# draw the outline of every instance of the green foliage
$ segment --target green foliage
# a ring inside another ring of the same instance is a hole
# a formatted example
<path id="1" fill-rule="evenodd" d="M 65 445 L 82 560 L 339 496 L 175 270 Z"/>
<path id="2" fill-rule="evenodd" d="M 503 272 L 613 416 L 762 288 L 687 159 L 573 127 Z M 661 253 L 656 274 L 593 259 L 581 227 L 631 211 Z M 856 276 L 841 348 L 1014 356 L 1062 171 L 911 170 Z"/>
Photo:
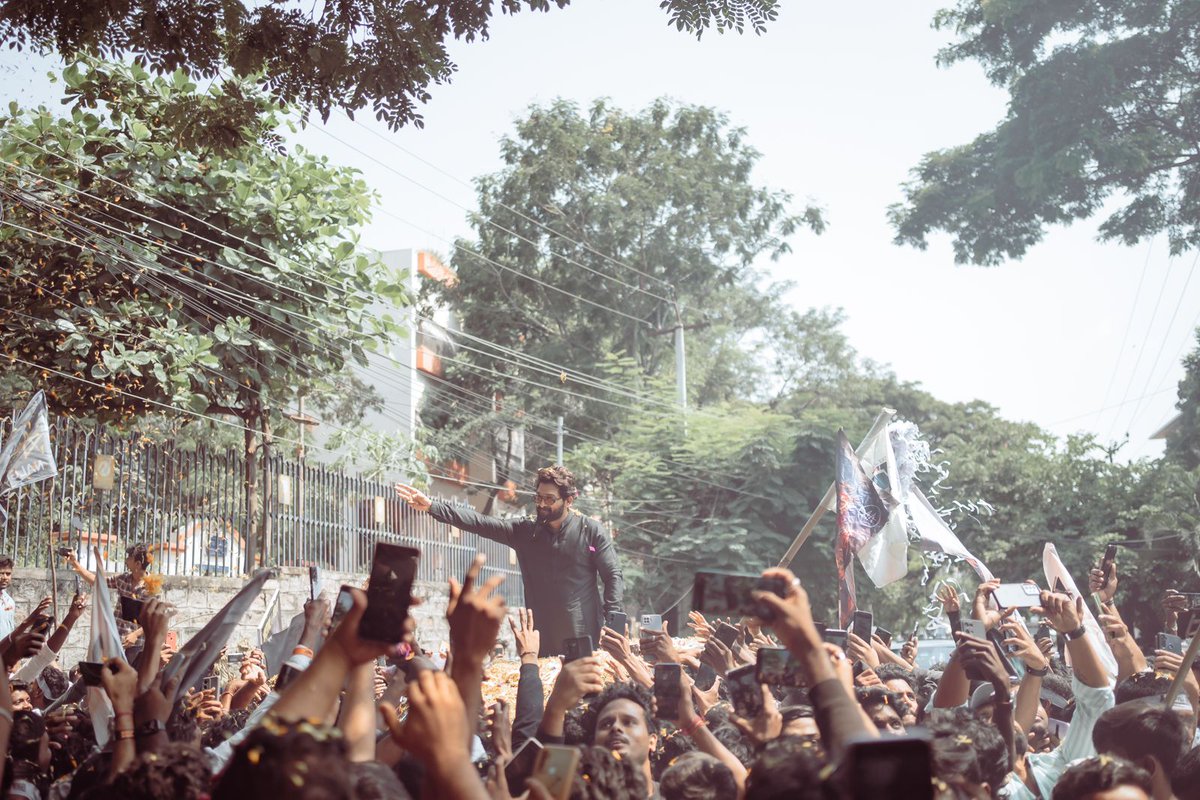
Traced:
<path id="1" fill-rule="evenodd" d="M 158 75 L 181 71 L 205 79 L 217 77 L 227 65 L 238 77 L 256 79 L 282 103 L 316 109 L 325 120 L 336 107 L 352 113 L 367 108 L 394 129 L 410 123 L 423 124 L 416 106 L 429 100 L 431 86 L 448 82 L 456 69 L 446 50 L 447 39 L 486 39 L 494 9 L 506 14 L 566 7 L 571 0 L 413 0 L 386 2 L 351 0 L 318 4 L 307 10 L 293 3 L 236 1 L 179 3 L 174 0 L 142 0 L 136 3 L 98 3 L 87 0 L 10 0 L 0 12 L 0 40 L 14 47 L 56 52 L 69 60 L 88 53 L 113 58 L 132 57 Z M 701 35 L 706 28 L 743 31 L 747 24 L 758 34 L 777 16 L 778 0 L 661 0 L 674 26 Z M 233 130 L 253 125 L 254 112 L 231 97 L 221 113 L 229 116 Z"/>
<path id="2" fill-rule="evenodd" d="M 180 149 L 176 130 L 162 124 L 194 108 L 196 126 L 218 125 L 203 110 L 230 91 L 229 84 L 201 90 L 181 73 L 152 78 L 142 68 L 87 61 L 65 70 L 67 116 L 13 106 L 0 123 L 0 157 L 9 163 L 3 185 L 6 225 L 0 232 L 3 352 L 39 366 L 12 365 L 1 381 L 8 392 L 45 385 L 54 411 L 119 424 L 170 405 L 202 414 L 233 414 L 252 427 L 269 414 L 278 429 L 281 412 L 302 394 L 318 397 L 343 381 L 351 363 L 365 361 L 365 350 L 397 329 L 386 317 L 368 316 L 362 296 L 388 295 L 400 299 L 381 265 L 358 249 L 354 230 L 366 220 L 372 196 L 357 175 L 307 153 L 281 154 L 268 144 L 281 115 L 263 94 L 243 85 L 236 90 L 260 115 L 252 128 L 216 134 L 194 128 L 196 143 L 224 136 L 227 147 Z"/>
<path id="3" fill-rule="evenodd" d="M 956 262 L 992 265 L 1024 254 L 1053 225 L 1089 218 L 1112 201 L 1121 204 L 1100 226 L 1101 238 L 1131 244 L 1165 231 L 1173 254 L 1200 244 L 1196 210 L 1200 205 L 1200 77 L 1195 60 L 1200 40 L 1196 0 L 1107 0 L 1098 3 L 1017 1 L 985 3 L 964 0 L 937 15 L 936 28 L 953 31 L 959 39 L 938 54 L 942 64 L 976 60 L 1011 95 L 1006 119 L 971 143 L 926 154 L 904 187 L 905 201 L 889 210 L 898 243 L 925 248 L 930 234 L 939 230 L 952 236 Z"/>
<path id="4" fill-rule="evenodd" d="M 1179 411 L 1178 420 L 1167 440 L 1166 454 L 1169 458 L 1191 471 L 1200 466 L 1200 329 L 1194 334 L 1198 345 L 1184 359 L 1185 374 L 1179 385 L 1177 407 Z"/>

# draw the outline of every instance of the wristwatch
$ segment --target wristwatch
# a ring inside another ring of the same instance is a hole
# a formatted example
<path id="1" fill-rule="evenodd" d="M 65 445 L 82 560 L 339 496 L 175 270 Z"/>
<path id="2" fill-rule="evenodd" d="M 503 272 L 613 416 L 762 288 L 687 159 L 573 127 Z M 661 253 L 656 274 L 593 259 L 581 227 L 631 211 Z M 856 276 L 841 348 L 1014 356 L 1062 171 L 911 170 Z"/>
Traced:
<path id="1" fill-rule="evenodd" d="M 166 731 L 166 725 L 160 720 L 155 718 L 148 720 L 137 727 L 135 734 L 136 738 L 142 738 L 154 735 L 158 733 Z"/>
<path id="2" fill-rule="evenodd" d="M 1048 666 L 1041 669 L 1035 669 L 1026 667 L 1026 674 L 1038 677 L 1045 677 L 1050 671 L 1050 667 Z"/>
<path id="3" fill-rule="evenodd" d="M 1065 638 L 1069 641 L 1074 641 L 1086 635 L 1086 629 L 1082 624 L 1078 628 L 1064 634 Z"/>

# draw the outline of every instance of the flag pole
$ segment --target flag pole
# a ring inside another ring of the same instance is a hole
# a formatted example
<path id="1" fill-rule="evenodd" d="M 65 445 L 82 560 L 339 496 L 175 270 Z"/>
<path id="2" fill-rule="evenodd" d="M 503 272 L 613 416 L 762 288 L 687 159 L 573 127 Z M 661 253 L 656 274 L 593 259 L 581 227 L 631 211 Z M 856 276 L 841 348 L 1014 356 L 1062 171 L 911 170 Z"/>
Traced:
<path id="1" fill-rule="evenodd" d="M 820 520 L 828 509 L 829 504 L 833 501 L 836 489 L 836 483 L 831 483 L 823 498 L 799 532 L 777 566 L 787 568 L 798 552 L 805 543 Z M 877 416 L 868 432 L 856 451 L 859 456 L 865 450 L 865 446 L 876 436 L 885 431 L 896 411 L 885 406 Z"/>

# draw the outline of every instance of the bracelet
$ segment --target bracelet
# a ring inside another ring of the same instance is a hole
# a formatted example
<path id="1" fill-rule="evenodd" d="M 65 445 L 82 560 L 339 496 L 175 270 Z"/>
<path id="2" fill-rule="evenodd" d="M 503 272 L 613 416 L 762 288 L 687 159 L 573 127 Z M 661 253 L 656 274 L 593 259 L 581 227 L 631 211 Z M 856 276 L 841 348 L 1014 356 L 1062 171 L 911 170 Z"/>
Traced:
<path id="1" fill-rule="evenodd" d="M 122 741 L 132 740 L 135 739 L 135 731 L 132 729 L 120 729 L 115 731 L 117 740 Z"/>
<path id="2" fill-rule="evenodd" d="M 1049 666 L 1039 669 L 1037 669 L 1026 667 L 1026 674 L 1038 677 L 1045 677 L 1051 671 Z"/>
<path id="3" fill-rule="evenodd" d="M 690 736 L 700 729 L 700 728 L 707 727 L 708 723 L 704 718 L 697 715 L 686 725 L 682 728 L 683 734 Z"/>
<path id="4" fill-rule="evenodd" d="M 1082 625 L 1074 630 L 1063 634 L 1068 641 L 1073 641 L 1081 638 L 1086 635 L 1086 628 Z"/>
<path id="5" fill-rule="evenodd" d="M 519 654 L 519 658 L 531 657 L 536 658 L 538 657 L 538 653 L 533 651 L 526 651 L 528 652 L 523 652 Z"/>
<path id="6" fill-rule="evenodd" d="M 314 657 L 314 651 L 309 647 L 302 645 L 298 645 L 292 650 L 292 655 L 299 655 L 306 656 L 310 659 Z"/>

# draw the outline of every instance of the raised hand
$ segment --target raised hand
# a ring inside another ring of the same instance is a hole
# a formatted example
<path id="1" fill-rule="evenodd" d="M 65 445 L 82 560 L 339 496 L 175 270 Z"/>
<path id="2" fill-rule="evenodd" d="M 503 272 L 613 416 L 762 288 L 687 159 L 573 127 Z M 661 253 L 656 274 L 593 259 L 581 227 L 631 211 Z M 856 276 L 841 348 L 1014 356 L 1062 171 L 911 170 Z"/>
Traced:
<path id="1" fill-rule="evenodd" d="M 468 571 L 461 586 L 454 578 L 449 580 L 449 598 L 446 615 L 449 625 L 452 655 L 456 659 L 464 659 L 473 664 L 483 664 L 496 643 L 502 623 L 506 615 L 506 605 L 503 597 L 493 593 L 504 581 L 504 575 L 495 575 L 476 589 L 479 575 L 486 560 L 482 554 L 478 554 Z"/>
<path id="2" fill-rule="evenodd" d="M 1078 597 L 1073 600 L 1067 595 L 1043 590 L 1040 594 L 1040 600 L 1041 606 L 1032 608 L 1032 613 L 1042 615 L 1059 633 L 1069 633 L 1079 628 L 1081 624 L 1083 604 L 1083 597 Z"/>
<path id="3" fill-rule="evenodd" d="M 433 670 L 420 671 L 416 680 L 408 684 L 408 714 L 403 726 L 399 721 L 395 708 L 386 703 L 380 705 L 379 710 L 394 741 L 428 766 L 446 765 L 451 763 L 468 761 L 470 756 L 468 745 L 470 733 L 465 714 L 465 705 L 454 683 L 444 672 Z"/>
<path id="4" fill-rule="evenodd" d="M 872 646 L 858 637 L 853 632 L 849 632 L 847 636 L 847 646 L 846 651 L 849 658 L 855 661 L 861 661 L 867 666 L 873 669 L 879 666 L 879 658 Z"/>
<path id="5" fill-rule="evenodd" d="M 1008 619 L 1000 627 L 1006 637 L 1004 643 L 1013 653 L 1019 657 L 1028 669 L 1039 671 L 1049 667 L 1049 660 L 1034 640 L 1032 636 L 1017 620 Z"/>
<path id="6" fill-rule="evenodd" d="M 1098 595 L 1103 602 L 1107 603 L 1112 601 L 1115 595 L 1118 581 L 1116 561 L 1114 561 L 1108 576 L 1104 575 L 1098 566 L 1089 571 L 1089 591 Z"/>
<path id="7" fill-rule="evenodd" d="M 941 604 L 946 615 L 961 612 L 961 606 L 958 592 L 956 588 L 949 584 L 944 584 L 937 589 L 936 598 Z"/>
<path id="8" fill-rule="evenodd" d="M 700 656 L 702 662 L 710 666 L 719 676 L 725 676 L 729 672 L 737 668 L 739 664 L 731 649 L 714 636 L 708 639 Z"/>
<path id="9" fill-rule="evenodd" d="M 659 631 L 641 629 L 640 650 L 644 656 L 658 663 L 680 663 L 680 657 L 669 634 L 668 624 L 664 619 L 663 630 Z"/>
<path id="10" fill-rule="evenodd" d="M 984 623 L 986 630 L 991 630 L 999 627 L 1002 614 L 1000 610 L 991 609 L 988 604 L 992 593 L 999 587 L 1001 583 L 997 578 L 980 584 L 976 591 L 973 601 L 972 615 L 976 619 Z"/>
<path id="11" fill-rule="evenodd" d="M 602 659 L 593 655 L 565 663 L 559 673 L 547 702 L 547 708 L 553 705 L 564 713 L 573 708 L 584 696 L 602 691 L 604 686 L 603 679 L 604 672 Z"/>
<path id="12" fill-rule="evenodd" d="M 715 631 L 714 627 L 708 623 L 706 619 L 700 612 L 694 610 L 689 612 L 689 618 L 688 627 L 692 628 L 697 638 L 705 640 L 712 636 Z"/>
<path id="13" fill-rule="evenodd" d="M 399 498 L 417 511 L 426 512 L 430 510 L 432 502 L 430 498 L 419 490 L 412 486 L 400 483 L 396 483 L 394 487 L 396 493 Z"/>
<path id="14" fill-rule="evenodd" d="M 519 625 L 513 622 L 513 617 L 508 618 L 521 663 L 536 663 L 540 652 L 540 633 L 535 627 L 532 609 L 526 608 L 517 608 L 516 616 L 520 623 Z M 601 639 L 603 644 L 603 633 Z"/>
<path id="15" fill-rule="evenodd" d="M 486 720 L 487 729 L 491 736 L 493 744 L 499 756 L 509 760 L 513 756 L 511 715 L 508 704 L 505 700 L 500 699 L 488 709 Z"/>

